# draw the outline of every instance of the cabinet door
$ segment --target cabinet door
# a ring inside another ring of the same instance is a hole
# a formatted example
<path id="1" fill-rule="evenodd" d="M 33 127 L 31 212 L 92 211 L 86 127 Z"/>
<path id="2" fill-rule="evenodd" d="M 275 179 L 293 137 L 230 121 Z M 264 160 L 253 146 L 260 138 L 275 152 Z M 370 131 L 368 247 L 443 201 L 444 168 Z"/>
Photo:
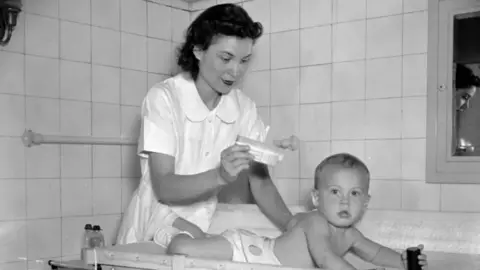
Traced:
<path id="1" fill-rule="evenodd" d="M 480 0 L 452 0 L 436 1 L 430 0 L 429 5 L 429 41 L 428 64 L 428 85 L 427 158 L 427 182 L 456 183 L 480 183 L 480 146 L 470 144 L 464 154 L 459 150 L 464 150 L 463 144 L 458 143 L 465 140 L 459 134 L 459 123 L 465 122 L 463 117 L 465 113 L 460 114 L 457 104 L 459 91 L 454 83 L 456 67 L 460 64 L 454 57 L 454 52 L 458 45 L 459 22 L 464 19 L 478 17 L 480 22 Z M 480 121 L 479 117 L 474 131 L 470 130 L 480 137 Z M 480 102 L 475 108 L 468 108 L 470 114 L 477 109 L 480 117 Z M 473 39 L 480 39 L 480 27 L 477 32 L 472 33 Z M 480 100 L 480 94 L 478 90 L 474 98 Z M 478 49 L 480 55 L 480 47 Z"/>

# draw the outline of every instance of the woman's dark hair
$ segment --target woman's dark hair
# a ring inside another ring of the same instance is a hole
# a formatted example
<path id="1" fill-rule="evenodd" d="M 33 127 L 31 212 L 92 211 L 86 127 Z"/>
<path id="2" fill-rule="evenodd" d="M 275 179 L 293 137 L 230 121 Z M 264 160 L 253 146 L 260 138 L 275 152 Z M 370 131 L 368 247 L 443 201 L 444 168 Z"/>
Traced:
<path id="1" fill-rule="evenodd" d="M 462 64 L 458 64 L 456 68 L 456 74 L 455 83 L 456 89 L 458 89 L 469 88 L 473 86 L 480 87 L 480 78 L 474 74 L 472 70 L 466 66 Z"/>
<path id="2" fill-rule="evenodd" d="M 234 36 L 240 38 L 250 38 L 255 42 L 263 33 L 263 28 L 260 22 L 254 22 L 245 10 L 241 6 L 229 3 L 216 5 L 209 8 L 204 11 L 191 23 L 186 32 L 186 38 L 179 50 L 177 64 L 181 67 L 183 71 L 189 72 L 195 81 L 199 72 L 199 64 L 193 52 L 195 45 L 203 50 L 207 50 L 215 38 L 220 35 L 227 36 Z"/>

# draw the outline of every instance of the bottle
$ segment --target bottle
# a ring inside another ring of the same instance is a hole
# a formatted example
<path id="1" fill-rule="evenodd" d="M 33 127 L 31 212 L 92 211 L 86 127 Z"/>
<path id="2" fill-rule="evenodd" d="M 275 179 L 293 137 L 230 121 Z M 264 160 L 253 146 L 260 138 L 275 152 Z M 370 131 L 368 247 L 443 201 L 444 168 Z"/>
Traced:
<path id="1" fill-rule="evenodd" d="M 85 254 L 86 250 L 90 248 L 90 238 L 91 238 L 93 233 L 93 229 L 91 224 L 86 224 L 84 228 L 83 241 L 81 251 L 81 260 L 84 260 L 85 258 Z"/>
<path id="2" fill-rule="evenodd" d="M 93 228 L 93 236 L 90 240 L 90 244 L 91 248 L 100 247 L 104 247 L 105 245 L 104 237 L 102 232 L 101 231 L 101 227 L 98 225 L 94 225 Z"/>
<path id="3" fill-rule="evenodd" d="M 102 230 L 100 226 L 101 225 L 98 225 L 98 229 L 97 232 L 99 236 L 100 240 L 100 244 L 99 247 L 104 247 L 105 245 L 105 241 L 104 236 L 102 232 Z"/>
<path id="4" fill-rule="evenodd" d="M 421 266 L 419 263 L 418 257 L 421 253 L 421 250 L 417 247 L 410 247 L 408 248 L 407 249 L 407 269 L 410 270 L 421 270 Z"/>

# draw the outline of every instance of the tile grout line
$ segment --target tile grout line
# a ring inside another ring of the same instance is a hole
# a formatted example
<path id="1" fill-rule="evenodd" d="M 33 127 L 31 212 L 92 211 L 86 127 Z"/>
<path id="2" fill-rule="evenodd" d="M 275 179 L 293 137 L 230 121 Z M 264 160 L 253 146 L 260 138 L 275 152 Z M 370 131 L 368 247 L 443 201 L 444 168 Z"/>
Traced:
<path id="1" fill-rule="evenodd" d="M 363 128 L 362 136 L 361 140 L 362 140 L 364 155 L 363 159 L 365 163 L 369 164 L 368 163 L 369 158 L 367 154 L 367 138 L 366 134 L 367 116 L 367 91 L 368 85 L 367 81 L 368 67 L 368 63 L 367 65 L 368 59 L 368 21 L 367 17 L 368 9 L 368 0 L 366 0 L 365 3 L 365 18 L 364 25 L 365 29 L 364 36 L 364 59 L 363 57 L 364 65 L 364 91 L 363 96 L 364 94 L 363 109 L 363 125 L 362 130 Z"/>
<path id="2" fill-rule="evenodd" d="M 24 170 L 23 175 L 24 173 L 24 177 L 25 193 L 24 191 L 25 199 L 25 216 L 23 220 L 25 228 L 25 234 L 26 236 L 24 242 L 26 249 L 25 259 L 24 264 L 28 269 L 28 229 L 27 224 L 28 212 L 28 203 L 29 199 L 28 192 L 29 188 L 28 187 L 28 179 L 27 175 L 28 169 L 28 161 L 27 163 L 29 150 L 25 147 L 23 148 L 24 156 Z M 26 13 L 23 17 L 24 21 L 23 46 L 23 71 L 24 69 L 23 76 L 23 84 L 24 106 L 25 106 L 24 111 L 25 114 L 24 119 L 24 124 L 27 128 L 28 120 L 27 84 L 27 56 L 26 52 L 27 50 L 26 46 L 27 40 L 26 36 L 27 30 L 26 31 L 27 18 Z"/>
<path id="3" fill-rule="evenodd" d="M 400 74 L 401 79 L 400 82 L 400 88 L 401 92 L 400 97 L 400 150 L 400 159 L 399 157 L 400 165 L 400 209 L 403 209 L 404 204 L 403 201 L 403 191 L 404 193 L 403 186 L 403 146 L 403 123 L 404 117 L 403 112 L 404 96 L 403 85 L 404 87 L 403 80 L 404 75 L 403 70 L 404 66 L 403 62 L 404 56 L 404 43 L 405 39 L 404 34 L 404 27 L 405 15 L 404 11 L 405 5 L 404 1 L 402 1 L 401 34 L 401 60 L 400 67 L 401 65 Z"/>
<path id="4" fill-rule="evenodd" d="M 329 154 L 332 154 L 333 148 L 332 150 L 333 132 L 333 78 L 334 58 L 334 54 L 335 34 L 334 29 L 336 24 L 334 24 L 334 18 L 336 18 L 336 15 L 334 15 L 334 11 L 337 10 L 333 6 L 337 3 L 333 0 L 331 0 L 330 3 L 331 16 L 330 21 L 331 32 L 330 33 L 331 36 L 330 41 L 330 59 L 331 57 L 330 66 L 330 85 L 329 89 L 330 95 L 330 99 L 328 103 L 329 104 L 330 122 L 330 128 L 329 141 L 330 145 L 329 150 Z M 315 182 L 314 185 L 315 187 Z"/>
<path id="5" fill-rule="evenodd" d="M 94 133 L 94 122 L 95 108 L 93 100 L 93 75 L 94 77 L 93 64 L 93 20 L 92 16 L 93 12 L 93 1 L 95 0 L 90 0 L 90 75 L 91 73 L 90 82 L 90 92 L 91 98 L 90 96 L 91 109 L 90 107 L 91 115 L 91 121 L 90 126 L 91 130 L 90 133 L 92 137 Z M 93 201 L 94 193 L 94 182 L 93 178 L 94 174 L 94 155 L 96 148 L 94 144 L 89 146 L 90 161 L 91 171 L 90 170 L 91 184 L 91 190 L 92 198 L 90 198 L 92 202 L 91 210 L 92 216 L 94 213 L 94 199 Z"/>
<path id="6" fill-rule="evenodd" d="M 62 44 L 61 40 L 62 34 L 61 28 L 62 22 L 60 18 L 60 3 L 58 0 L 57 4 L 58 12 L 57 16 L 58 24 L 58 43 L 59 41 L 58 47 L 59 51 L 58 52 L 58 83 L 57 81 L 59 91 L 58 96 L 59 96 L 58 101 L 59 110 L 58 121 L 58 133 L 63 134 L 62 129 L 61 118 L 62 112 L 62 98 L 61 91 L 62 93 L 61 84 L 61 67 L 62 59 L 61 55 L 62 49 Z M 60 258 L 63 253 L 63 243 L 62 239 L 63 235 L 63 216 L 62 193 L 63 188 L 62 173 L 62 155 L 63 145 L 58 145 L 59 163 L 59 177 L 58 181 L 59 187 L 59 198 L 60 233 Z"/>
<path id="7" fill-rule="evenodd" d="M 301 55 L 301 48 L 302 44 L 301 37 L 301 1 L 297 0 L 298 6 L 297 4 L 298 12 L 298 49 L 298 67 L 297 74 L 299 79 L 297 87 L 298 91 L 297 96 L 298 100 L 297 111 L 297 130 L 296 132 L 300 138 L 301 134 L 301 117 L 300 112 L 301 114 L 300 93 L 300 71 L 302 66 Z M 300 183 L 302 154 L 302 146 L 301 148 L 302 143 L 301 142 L 297 153 L 298 157 L 297 158 L 298 163 L 297 180 L 297 194 L 296 203 L 299 204 L 300 202 Z"/>
<path id="8" fill-rule="evenodd" d="M 122 38 L 122 4 L 122 0 L 118 0 L 119 2 L 119 36 L 120 34 L 119 50 L 119 98 L 118 102 L 119 106 L 120 130 L 119 131 L 121 137 L 122 133 L 123 123 L 123 119 L 122 115 L 123 107 L 121 100 L 122 100 L 122 75 L 123 71 L 122 62 L 122 51 L 123 47 Z M 121 188 L 123 188 L 123 184 L 122 186 L 123 180 L 123 170 L 124 162 L 123 164 L 124 156 L 124 148 L 121 144 L 119 147 L 118 145 L 120 152 L 120 172 L 121 184 Z M 121 191 L 121 203 L 123 199 L 123 194 Z M 147 45 L 148 47 L 148 43 L 147 41 Z"/>

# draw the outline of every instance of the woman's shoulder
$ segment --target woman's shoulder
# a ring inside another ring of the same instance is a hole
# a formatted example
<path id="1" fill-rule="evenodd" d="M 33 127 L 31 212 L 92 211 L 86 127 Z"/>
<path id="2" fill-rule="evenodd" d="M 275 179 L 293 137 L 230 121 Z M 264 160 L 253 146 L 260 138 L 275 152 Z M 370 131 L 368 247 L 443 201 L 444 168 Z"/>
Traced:
<path id="1" fill-rule="evenodd" d="M 235 97 L 236 98 L 240 108 L 246 109 L 250 110 L 256 108 L 256 104 L 254 100 L 252 99 L 241 90 L 242 89 L 234 88 L 236 89 L 232 89 L 232 93 Z"/>
<path id="2" fill-rule="evenodd" d="M 169 100 L 175 95 L 176 91 L 174 91 L 176 87 L 175 86 L 175 76 L 173 76 L 165 79 L 156 83 L 148 89 L 146 96 L 146 99 L 153 100 L 160 100 L 158 99 Z"/>

